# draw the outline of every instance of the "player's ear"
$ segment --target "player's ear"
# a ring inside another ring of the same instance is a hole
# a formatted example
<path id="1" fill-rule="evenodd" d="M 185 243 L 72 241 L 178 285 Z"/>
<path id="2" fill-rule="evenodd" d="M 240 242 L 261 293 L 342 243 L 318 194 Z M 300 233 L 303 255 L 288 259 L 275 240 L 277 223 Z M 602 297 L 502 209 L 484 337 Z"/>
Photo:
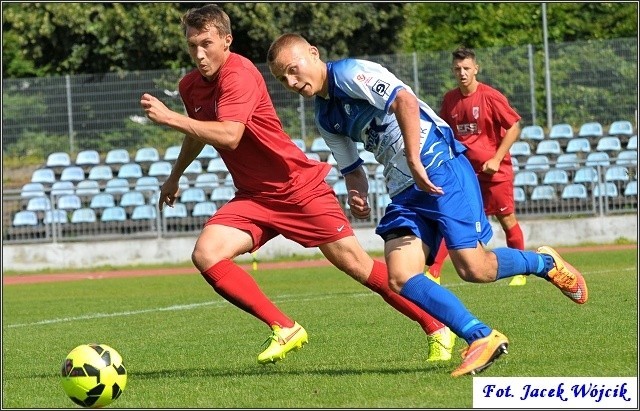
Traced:
<path id="1" fill-rule="evenodd" d="M 310 46 L 309 49 L 310 54 L 312 55 L 315 61 L 317 61 L 318 60 L 320 56 L 318 55 L 320 54 L 318 48 L 314 46 Z"/>
<path id="2" fill-rule="evenodd" d="M 233 40 L 233 38 L 231 34 L 227 34 L 225 37 L 224 41 L 225 43 L 225 49 L 228 49 L 230 46 Z"/>

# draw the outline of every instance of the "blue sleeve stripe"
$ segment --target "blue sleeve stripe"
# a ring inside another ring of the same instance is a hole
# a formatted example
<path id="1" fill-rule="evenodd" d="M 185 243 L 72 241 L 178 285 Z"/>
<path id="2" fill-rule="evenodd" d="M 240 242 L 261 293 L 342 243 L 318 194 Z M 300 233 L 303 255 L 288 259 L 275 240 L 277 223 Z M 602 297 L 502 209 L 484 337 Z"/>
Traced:
<path id="1" fill-rule="evenodd" d="M 387 101 L 385 105 L 385 113 L 389 113 L 389 110 L 390 106 L 394 101 L 398 92 L 402 89 L 404 89 L 405 88 L 401 85 L 399 85 L 391 92 L 390 96 Z"/>
<path id="2" fill-rule="evenodd" d="M 355 163 L 350 166 L 340 170 L 341 174 L 344 175 L 345 175 L 353 171 L 362 165 L 364 161 L 360 158 L 358 158 L 358 159 Z"/>

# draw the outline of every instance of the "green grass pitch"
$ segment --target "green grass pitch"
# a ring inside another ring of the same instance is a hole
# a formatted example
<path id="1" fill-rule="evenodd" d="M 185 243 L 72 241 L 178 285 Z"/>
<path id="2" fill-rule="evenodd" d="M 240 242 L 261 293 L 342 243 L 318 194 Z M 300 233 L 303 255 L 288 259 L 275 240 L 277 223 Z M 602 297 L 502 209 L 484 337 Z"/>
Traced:
<path id="1" fill-rule="evenodd" d="M 426 338 L 419 326 L 386 305 L 381 298 L 332 267 L 259 271 L 252 273 L 264 291 L 286 312 L 309 331 L 309 344 L 276 365 L 260 366 L 255 359 L 269 333 L 267 326 L 223 300 L 197 275 L 124 278 L 3 286 L 3 317 L 2 356 L 3 408 L 75 408 L 61 388 L 59 372 L 63 358 L 73 348 L 81 343 L 100 342 L 114 347 L 122 355 L 129 374 L 126 391 L 109 407 L 116 408 L 469 408 L 472 404 L 472 377 L 451 378 L 449 374 L 461 362 L 457 352 L 451 362 L 437 365 L 426 364 Z M 637 376 L 638 362 L 638 289 L 637 250 L 565 253 L 564 257 L 583 272 L 589 286 L 590 300 L 583 306 L 574 304 L 549 283 L 531 276 L 525 287 L 508 287 L 508 279 L 490 284 L 472 284 L 461 282 L 447 261 L 442 281 L 480 319 L 509 336 L 510 351 L 480 376 L 537 376 L 562 377 Z M 456 352 L 466 344 L 458 340 Z"/>

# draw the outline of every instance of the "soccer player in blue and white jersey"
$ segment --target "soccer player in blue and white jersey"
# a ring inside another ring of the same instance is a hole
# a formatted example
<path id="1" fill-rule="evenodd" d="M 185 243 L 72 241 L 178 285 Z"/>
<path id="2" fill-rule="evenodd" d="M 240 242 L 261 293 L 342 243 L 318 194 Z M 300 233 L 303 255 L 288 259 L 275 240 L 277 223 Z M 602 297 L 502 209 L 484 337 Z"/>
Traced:
<path id="1" fill-rule="evenodd" d="M 549 246 L 540 247 L 537 251 L 524 251 L 505 247 L 488 250 L 484 246 L 492 237 L 492 230 L 484 212 L 481 193 L 475 172 L 463 153 L 466 149 L 454 137 L 451 129 L 430 107 L 415 96 L 410 87 L 381 65 L 370 61 L 349 58 L 332 62 L 323 62 L 316 47 L 309 44 L 302 36 L 290 33 L 281 36 L 272 43 L 267 58 L 271 73 L 288 89 L 306 97 L 315 97 L 315 117 L 318 130 L 331 149 L 349 190 L 350 212 L 357 218 L 367 218 L 371 212 L 367 202 L 368 184 L 356 144 L 361 141 L 384 167 L 384 175 L 391 200 L 376 230 L 385 242 L 385 258 L 388 266 L 390 287 L 438 319 L 469 344 L 463 355 L 463 362 L 451 375 L 456 376 L 481 372 L 505 351 L 509 343 L 507 337 L 474 317 L 456 296 L 424 275 L 424 265 L 432 261 L 443 237 L 448 247 L 453 265 L 461 278 L 471 282 L 491 282 L 521 274 L 538 276 L 549 281 L 576 303 L 584 304 L 588 297 L 586 284 L 582 275 Z"/>

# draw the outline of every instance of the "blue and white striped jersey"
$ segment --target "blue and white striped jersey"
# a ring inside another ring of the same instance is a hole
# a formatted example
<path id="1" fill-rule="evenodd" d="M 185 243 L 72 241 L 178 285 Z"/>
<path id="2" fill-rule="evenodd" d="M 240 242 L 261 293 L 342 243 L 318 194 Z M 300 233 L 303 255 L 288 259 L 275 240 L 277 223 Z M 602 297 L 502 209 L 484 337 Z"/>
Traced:
<path id="1" fill-rule="evenodd" d="M 329 88 L 328 89 L 329 99 L 315 96 L 315 121 L 321 136 L 325 139 L 331 149 L 342 174 L 346 174 L 361 166 L 362 161 L 359 157 L 356 142 L 363 142 L 366 150 L 372 152 L 378 162 L 384 165 L 384 175 L 391 198 L 414 183 L 405 157 L 404 143 L 396 117 L 389 109 L 399 91 L 403 89 L 413 93 L 410 87 L 381 65 L 370 61 L 354 59 L 344 59 L 327 63 Z M 420 110 L 421 134 L 420 140 L 422 161 L 428 173 L 445 161 L 465 151 L 464 146 L 455 139 L 449 126 L 423 101 L 419 100 Z"/>

